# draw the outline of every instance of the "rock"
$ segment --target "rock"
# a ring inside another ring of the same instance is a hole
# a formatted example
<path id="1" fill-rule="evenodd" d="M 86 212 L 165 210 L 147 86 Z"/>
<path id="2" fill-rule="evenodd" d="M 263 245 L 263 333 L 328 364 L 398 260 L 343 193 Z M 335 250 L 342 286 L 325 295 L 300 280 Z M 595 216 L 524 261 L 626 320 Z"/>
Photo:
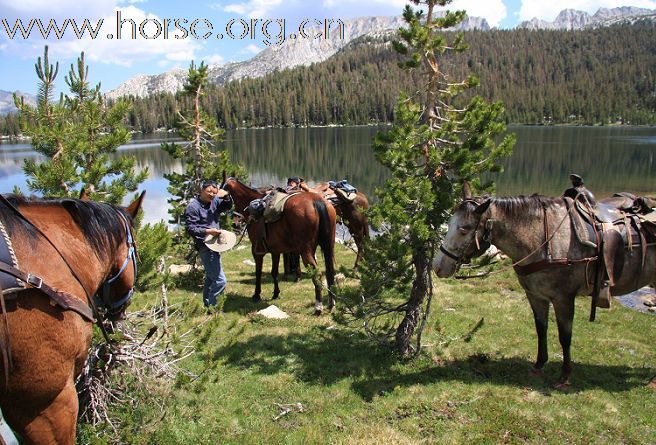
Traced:
<path id="1" fill-rule="evenodd" d="M 251 266 L 256 266 L 255 262 L 251 260 L 244 260 L 243 263 L 244 264 Z"/>
<path id="2" fill-rule="evenodd" d="M 169 266 L 169 273 L 172 275 L 178 275 L 180 274 L 189 272 L 191 270 L 192 266 L 187 264 L 188 265 L 175 265 L 175 264 Z"/>
<path id="3" fill-rule="evenodd" d="M 282 319 L 289 318 L 289 315 L 284 312 L 274 305 L 271 305 L 266 308 L 255 313 L 268 319 Z"/>

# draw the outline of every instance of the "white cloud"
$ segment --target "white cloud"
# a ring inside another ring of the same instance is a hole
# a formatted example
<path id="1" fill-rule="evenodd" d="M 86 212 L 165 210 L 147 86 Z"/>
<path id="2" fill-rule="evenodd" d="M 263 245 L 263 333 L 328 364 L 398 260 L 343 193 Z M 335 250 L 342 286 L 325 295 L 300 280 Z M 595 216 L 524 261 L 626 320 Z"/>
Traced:
<path id="1" fill-rule="evenodd" d="M 218 54 L 213 54 L 208 56 L 202 57 L 202 60 L 208 65 L 216 65 L 223 64 L 225 60 L 224 61 L 224 57 Z"/>
<path id="2" fill-rule="evenodd" d="M 59 40 L 52 38 L 45 41 L 36 30 L 28 41 L 18 38 L 8 41 L 8 48 L 4 51 L 24 58 L 33 58 L 41 54 L 45 43 L 49 45 L 51 55 L 61 58 L 76 57 L 83 50 L 87 60 L 126 67 L 146 61 L 163 61 L 177 62 L 192 60 L 201 46 L 199 42 L 191 37 L 176 39 L 175 36 L 183 36 L 173 25 L 168 27 L 168 38 L 164 39 L 164 21 L 155 15 L 147 13 L 133 6 L 119 8 L 122 20 L 126 20 L 121 29 L 121 39 L 117 39 L 117 19 L 116 12 L 112 11 L 102 17 L 104 21 L 97 38 L 92 39 L 86 34 L 83 38 L 77 39 L 69 27 L 63 39 Z M 140 25 L 145 22 L 143 29 L 146 37 L 154 37 L 159 29 L 155 22 L 161 26 L 161 37 L 148 39 L 139 34 Z M 129 20 L 135 21 L 137 32 L 133 40 L 132 24 Z"/>
<path id="3" fill-rule="evenodd" d="M 254 44 L 250 44 L 243 48 L 242 53 L 255 54 L 256 54 L 263 50 L 258 45 Z"/>
<path id="4" fill-rule="evenodd" d="M 98 0 L 83 2 L 76 0 L 0 0 L 0 8 L 3 16 L 10 19 L 21 18 L 43 17 L 56 19 L 69 18 L 87 18 L 91 20 L 104 16 L 112 11 L 116 5 L 116 0 Z"/>
<path id="5" fill-rule="evenodd" d="M 282 0 L 251 0 L 244 2 L 227 4 L 223 6 L 223 10 L 229 13 L 233 13 L 251 18 L 262 18 L 269 17 L 271 11 L 282 4 Z"/>
<path id="6" fill-rule="evenodd" d="M 600 8 L 612 8 L 631 5 L 632 6 L 652 9 L 656 9 L 656 1 L 648 0 L 552 0 L 548 2 L 541 0 L 522 0 L 519 16 L 520 21 L 530 20 L 536 18 L 549 21 L 553 21 L 563 9 L 571 9 L 583 11 L 593 14 Z"/>

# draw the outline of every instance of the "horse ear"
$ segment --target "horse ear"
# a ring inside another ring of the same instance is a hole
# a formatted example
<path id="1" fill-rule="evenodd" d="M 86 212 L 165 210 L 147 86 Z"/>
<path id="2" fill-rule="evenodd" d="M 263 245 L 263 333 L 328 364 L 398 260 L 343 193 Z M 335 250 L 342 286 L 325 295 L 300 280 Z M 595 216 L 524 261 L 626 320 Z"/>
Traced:
<path id="1" fill-rule="evenodd" d="M 491 204 L 492 199 L 488 198 L 488 199 L 479 205 L 478 205 L 474 211 L 476 214 L 481 215 L 486 211 L 487 211 Z"/>
<path id="2" fill-rule="evenodd" d="M 144 197 L 145 197 L 146 191 L 143 191 L 140 196 L 131 203 L 126 209 L 127 213 L 134 219 L 137 215 L 142 205 Z"/>
<path id="3" fill-rule="evenodd" d="M 472 199 L 472 194 L 471 187 L 468 181 L 463 181 L 462 192 L 463 190 L 463 199 L 465 200 Z"/>
<path id="4" fill-rule="evenodd" d="M 236 171 L 233 170 L 231 174 L 231 177 L 236 178 L 237 178 Z"/>
<path id="5" fill-rule="evenodd" d="M 227 176 L 225 168 L 222 173 L 222 182 L 224 185 L 227 181 Z"/>
<path id="6" fill-rule="evenodd" d="M 86 188 L 82 188 L 81 193 L 80 191 L 79 199 L 83 201 L 89 201 L 91 200 L 89 196 L 86 191 Z"/>

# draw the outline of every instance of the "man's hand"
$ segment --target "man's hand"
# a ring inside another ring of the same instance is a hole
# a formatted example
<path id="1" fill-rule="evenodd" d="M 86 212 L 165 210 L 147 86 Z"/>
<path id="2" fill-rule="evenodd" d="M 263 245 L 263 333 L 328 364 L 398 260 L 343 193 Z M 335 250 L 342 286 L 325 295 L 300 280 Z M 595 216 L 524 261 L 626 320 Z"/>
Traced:
<path id="1" fill-rule="evenodd" d="M 217 236 L 221 234 L 220 229 L 214 228 L 208 228 L 206 229 L 205 230 L 205 234 L 208 235 L 212 235 Z"/>
<path id="2" fill-rule="evenodd" d="M 226 190 L 220 189 L 219 189 L 217 193 L 217 195 L 219 198 L 223 198 L 229 195 L 229 194 Z"/>

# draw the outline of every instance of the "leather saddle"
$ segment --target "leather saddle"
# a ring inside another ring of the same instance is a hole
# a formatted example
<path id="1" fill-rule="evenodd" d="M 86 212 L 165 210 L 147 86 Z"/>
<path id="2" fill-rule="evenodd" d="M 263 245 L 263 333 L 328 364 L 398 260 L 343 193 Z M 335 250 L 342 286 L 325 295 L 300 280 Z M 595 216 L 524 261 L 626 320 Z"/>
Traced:
<path id="1" fill-rule="evenodd" d="M 653 214 L 656 221 L 656 213 L 649 208 L 645 208 L 643 199 L 629 194 L 617 194 L 616 196 L 598 202 L 593 206 L 586 201 L 566 199 L 568 207 L 574 207 L 571 211 L 573 228 L 579 241 L 583 244 L 596 249 L 598 257 L 593 292 L 593 306 L 590 319 L 594 321 L 594 307 L 609 308 L 611 303 L 611 290 L 617 280 L 621 275 L 623 268 L 626 250 L 632 250 L 636 245 L 642 249 L 642 265 L 646 257 L 647 240 L 641 228 L 645 226 L 644 221 L 650 219 Z M 637 213 L 638 209 L 649 214 L 647 218 Z"/>

